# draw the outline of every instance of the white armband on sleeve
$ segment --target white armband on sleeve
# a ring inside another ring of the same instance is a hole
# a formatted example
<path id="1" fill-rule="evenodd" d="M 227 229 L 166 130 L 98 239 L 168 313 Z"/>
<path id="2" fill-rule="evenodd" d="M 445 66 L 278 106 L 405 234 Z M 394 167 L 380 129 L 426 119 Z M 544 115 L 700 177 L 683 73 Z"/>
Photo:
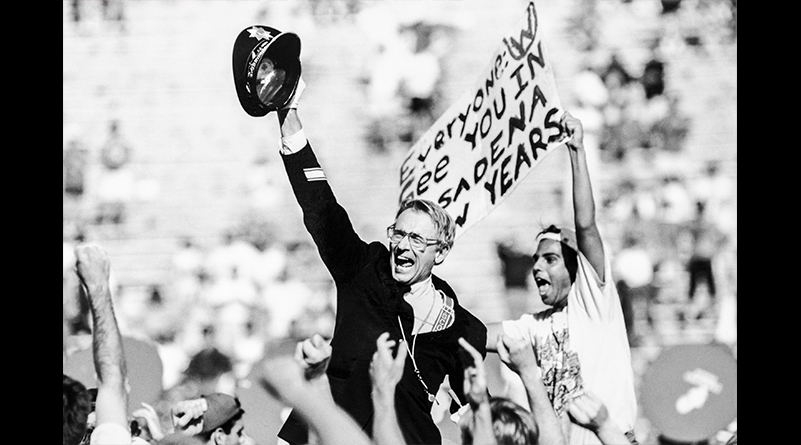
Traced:
<path id="1" fill-rule="evenodd" d="M 280 153 L 286 155 L 293 154 L 299 151 L 304 148 L 307 143 L 307 140 L 303 129 L 302 129 L 292 135 L 288 136 L 281 136 L 281 148 Z"/>

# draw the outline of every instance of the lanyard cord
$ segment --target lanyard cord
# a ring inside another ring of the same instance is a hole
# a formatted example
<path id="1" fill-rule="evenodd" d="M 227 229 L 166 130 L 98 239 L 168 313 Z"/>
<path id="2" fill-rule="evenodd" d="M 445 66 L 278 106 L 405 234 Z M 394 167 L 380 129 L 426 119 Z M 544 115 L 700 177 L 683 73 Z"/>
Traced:
<path id="1" fill-rule="evenodd" d="M 414 357 L 414 350 L 416 345 L 417 335 L 415 335 L 412 344 L 411 348 L 407 348 L 407 352 L 409 355 L 413 364 L 414 371 L 418 379 L 423 386 L 425 390 L 428 395 L 428 402 L 434 402 L 439 403 L 434 394 L 431 393 L 422 378 Z M 405 335 L 401 321 L 400 316 L 397 316 L 403 340 L 408 346 L 408 342 Z"/>

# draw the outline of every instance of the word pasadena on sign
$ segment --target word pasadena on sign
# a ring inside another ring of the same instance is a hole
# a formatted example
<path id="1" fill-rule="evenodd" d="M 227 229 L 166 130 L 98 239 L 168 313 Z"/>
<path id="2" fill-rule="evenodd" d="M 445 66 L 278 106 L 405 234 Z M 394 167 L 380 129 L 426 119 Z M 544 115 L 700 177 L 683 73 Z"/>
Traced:
<path id="1" fill-rule="evenodd" d="M 472 88 L 463 94 L 410 149 L 400 168 L 400 201 L 411 198 L 430 199 L 445 208 L 457 222 L 457 237 L 499 205 L 549 152 L 563 143 L 566 137 L 558 123 L 563 114 L 546 48 L 537 32 L 538 20 L 533 2 L 527 6 L 526 16 L 495 52 L 488 67 Z"/>

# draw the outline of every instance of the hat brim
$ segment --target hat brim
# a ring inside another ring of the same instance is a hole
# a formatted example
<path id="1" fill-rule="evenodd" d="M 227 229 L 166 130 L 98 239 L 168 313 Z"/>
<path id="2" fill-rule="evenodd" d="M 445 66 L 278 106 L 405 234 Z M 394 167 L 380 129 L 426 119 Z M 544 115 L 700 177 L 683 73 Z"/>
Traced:
<path id="1" fill-rule="evenodd" d="M 296 90 L 301 74 L 300 52 L 301 48 L 300 38 L 295 33 L 287 32 L 279 33 L 262 47 L 257 42 L 256 46 L 243 45 L 243 30 L 234 47 L 233 58 L 233 69 L 234 81 L 238 99 L 245 112 L 254 117 L 261 117 L 272 111 L 278 110 L 287 104 Z M 258 97 L 257 90 L 257 79 L 258 67 L 264 59 L 270 59 L 273 63 L 276 70 L 282 70 L 285 74 L 282 83 L 266 102 Z M 250 68 L 250 64 L 254 64 L 255 69 Z M 266 27 L 260 27 L 269 30 L 276 30 Z"/>

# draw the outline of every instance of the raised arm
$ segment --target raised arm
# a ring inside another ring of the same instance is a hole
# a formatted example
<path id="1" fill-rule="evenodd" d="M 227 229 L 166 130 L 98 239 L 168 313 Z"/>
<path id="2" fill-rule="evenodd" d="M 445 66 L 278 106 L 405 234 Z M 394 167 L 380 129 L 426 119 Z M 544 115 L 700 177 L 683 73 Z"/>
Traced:
<path id="1" fill-rule="evenodd" d="M 127 381 L 127 372 L 121 337 L 115 316 L 109 284 L 110 264 L 106 251 L 95 245 L 82 244 L 76 247 L 75 252 L 77 274 L 86 289 L 93 321 L 92 331 L 94 364 L 98 382 L 96 405 L 96 421 L 98 425 L 106 423 L 122 425 L 127 431 L 129 427 L 127 420 L 127 412 L 128 394 L 126 389 Z"/>
<path id="2" fill-rule="evenodd" d="M 471 440 L 465 440 L 464 436 L 462 442 L 476 444 L 496 444 L 497 441 L 493 427 L 489 393 L 487 387 L 486 371 L 481 354 L 468 342 L 461 337 L 458 344 L 472 357 L 473 365 L 465 367 L 464 376 L 464 392 L 472 412 L 463 422 L 469 422 L 461 427 L 466 430 Z"/>
<path id="3" fill-rule="evenodd" d="M 262 372 L 260 382 L 264 388 L 274 396 L 296 410 L 307 421 L 319 438 L 321 444 L 334 445 L 372 445 L 368 437 L 355 422 L 351 416 L 335 403 L 327 387 L 327 379 L 324 373 L 310 381 L 305 378 L 303 365 L 295 358 L 283 356 L 265 360 L 261 366 Z"/>
<path id="4" fill-rule="evenodd" d="M 281 133 L 281 156 L 295 197 L 302 210 L 304 224 L 318 249 L 322 260 L 335 280 L 346 279 L 352 276 L 360 270 L 367 259 L 367 244 L 356 234 L 346 210 L 338 203 L 325 174 L 305 135 L 297 110 L 300 95 L 306 87 L 302 80 L 288 108 L 276 111 Z"/>
<path id="5" fill-rule="evenodd" d="M 407 351 L 405 342 L 400 342 L 394 358 L 392 354 L 392 348 L 395 344 L 395 340 L 388 340 L 389 334 L 385 332 L 378 337 L 376 350 L 371 361 L 370 372 L 372 387 L 372 399 L 374 408 L 373 437 L 376 445 L 405 445 L 403 435 L 398 423 L 398 419 L 395 404 L 395 393 L 396 387 L 402 376 L 406 360 Z"/>
<path id="6" fill-rule="evenodd" d="M 519 375 L 525 387 L 528 400 L 535 420 L 539 429 L 540 438 L 539 442 L 543 444 L 563 445 L 566 443 L 560 421 L 548 397 L 547 391 L 543 383 L 540 369 L 537 365 L 533 347 L 527 341 L 515 339 L 507 335 L 503 335 L 497 341 L 496 349 L 502 362 L 506 364 L 510 369 Z"/>
<path id="7" fill-rule="evenodd" d="M 583 129 L 581 121 L 566 112 L 561 123 L 570 137 L 566 142 L 571 164 L 573 207 L 578 248 L 587 258 L 602 281 L 604 276 L 604 250 L 602 241 L 595 218 L 596 214 L 595 203 L 586 158 L 586 154 L 583 141 Z"/>

